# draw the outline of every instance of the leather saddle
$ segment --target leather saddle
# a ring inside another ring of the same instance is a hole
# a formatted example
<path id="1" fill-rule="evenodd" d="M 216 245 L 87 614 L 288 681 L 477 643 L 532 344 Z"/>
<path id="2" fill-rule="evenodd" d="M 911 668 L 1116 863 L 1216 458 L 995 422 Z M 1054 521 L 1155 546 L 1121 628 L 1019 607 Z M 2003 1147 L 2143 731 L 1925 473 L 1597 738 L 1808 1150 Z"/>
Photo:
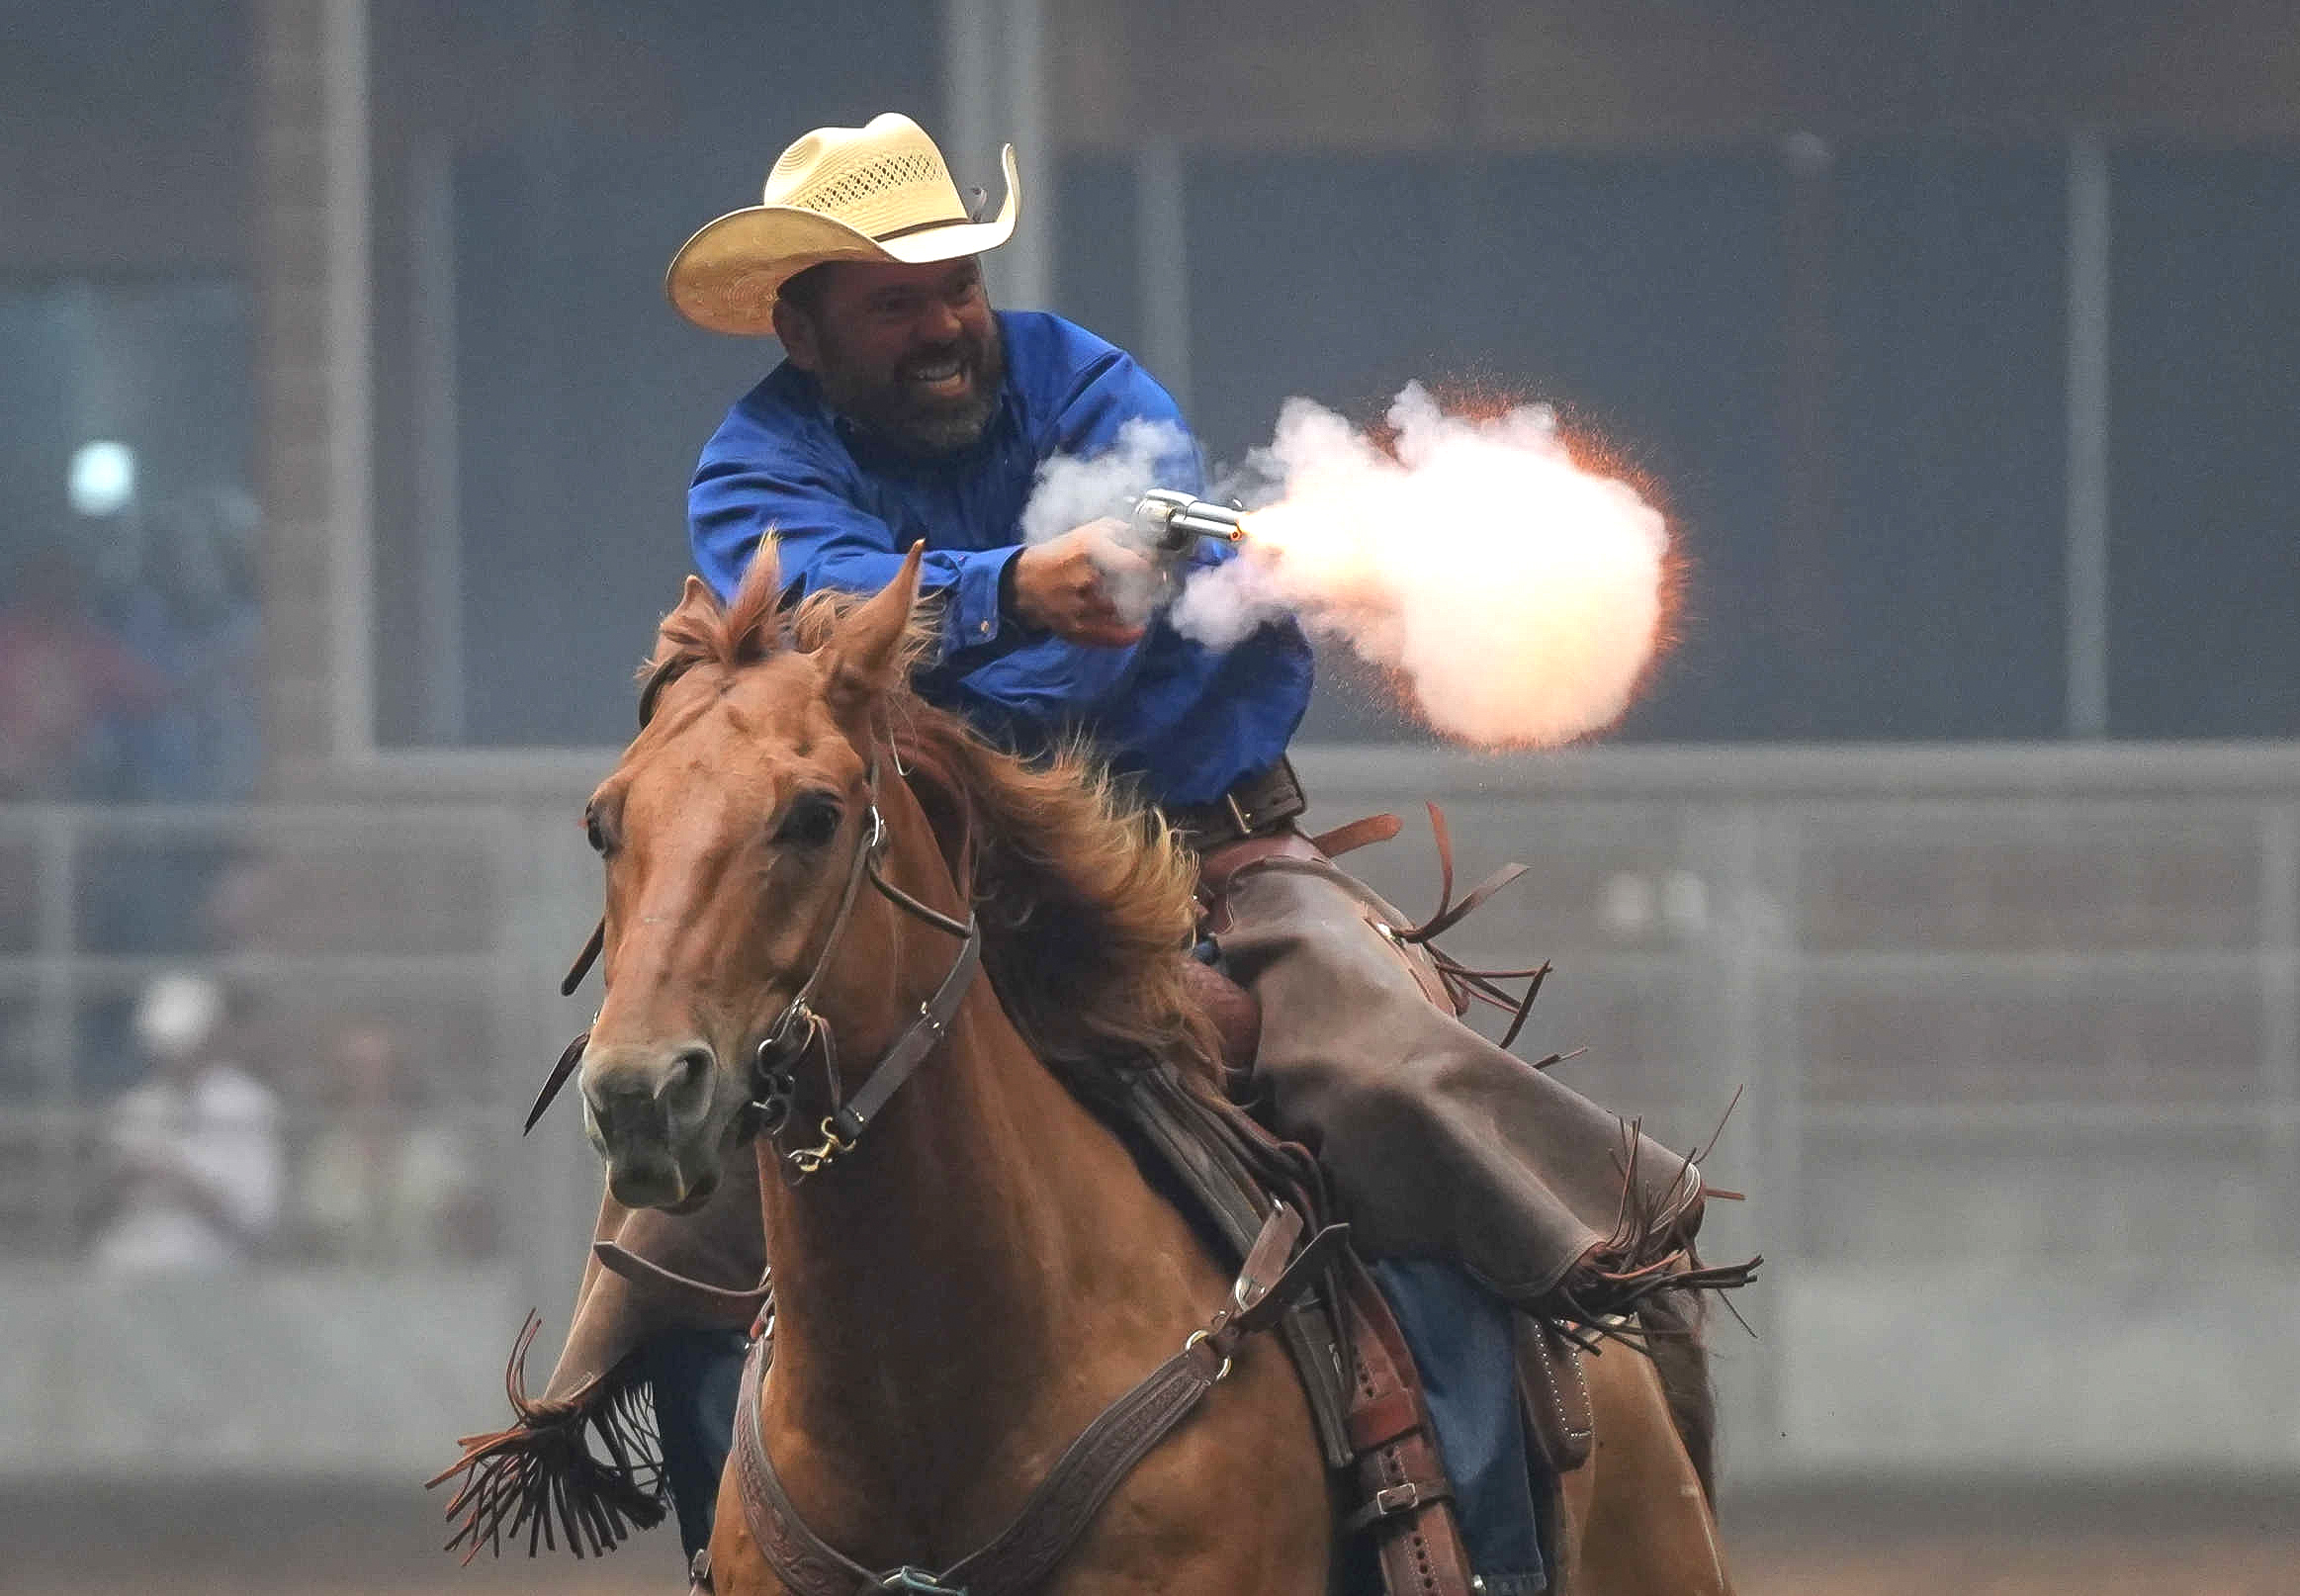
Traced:
<path id="1" fill-rule="evenodd" d="M 1467 1596 L 1475 1590 L 1423 1391 L 1423 1378 L 1379 1289 L 1353 1255 L 1318 1293 L 1289 1311 L 1281 1327 L 1303 1382 L 1331 1469 L 1357 1488 L 1345 1526 L 1371 1540 L 1390 1596 Z M 1145 1072 L 1117 1107 L 1129 1139 L 1187 1206 L 1206 1220 L 1241 1254 L 1259 1214 L 1278 1201 L 1317 1204 L 1322 1196 L 1309 1154 L 1281 1141 L 1246 1109 L 1262 1009 L 1254 995 L 1209 963 L 1192 955 L 1186 977 L 1216 1028 L 1231 1102 L 1215 1107 L 1165 1068 Z M 1531 1482 L 1554 1525 L 1557 1477 L 1587 1462 L 1594 1434 L 1577 1346 L 1554 1329 L 1523 1314 L 1517 1316 L 1517 1381 L 1526 1428 L 1551 1478 Z"/>

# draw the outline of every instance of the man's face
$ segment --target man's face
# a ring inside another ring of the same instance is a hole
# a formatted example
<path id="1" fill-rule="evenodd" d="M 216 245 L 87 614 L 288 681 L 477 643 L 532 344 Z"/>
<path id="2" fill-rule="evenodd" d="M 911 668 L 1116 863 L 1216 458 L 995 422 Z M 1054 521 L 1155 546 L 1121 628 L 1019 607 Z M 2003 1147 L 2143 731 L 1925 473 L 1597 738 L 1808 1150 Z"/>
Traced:
<path id="1" fill-rule="evenodd" d="M 1004 376 L 1003 349 L 975 259 L 918 264 L 831 262 L 809 307 L 787 301 L 776 306 L 775 326 L 793 363 L 815 375 L 834 408 L 912 453 L 930 456 L 954 453 L 975 443 L 996 407 Z"/>

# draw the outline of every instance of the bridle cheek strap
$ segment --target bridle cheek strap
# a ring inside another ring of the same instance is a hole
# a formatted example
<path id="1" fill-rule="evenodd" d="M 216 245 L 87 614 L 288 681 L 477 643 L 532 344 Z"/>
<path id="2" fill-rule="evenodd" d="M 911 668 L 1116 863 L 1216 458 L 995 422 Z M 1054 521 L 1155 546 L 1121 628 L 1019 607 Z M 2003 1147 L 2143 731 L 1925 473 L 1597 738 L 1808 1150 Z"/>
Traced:
<path id="1" fill-rule="evenodd" d="M 813 1046 L 822 1052 L 827 1100 L 833 1107 L 820 1125 L 821 1143 L 783 1154 L 798 1179 L 818 1172 L 848 1151 L 891 1097 L 946 1034 L 981 966 L 982 940 L 978 919 L 971 912 L 963 923 L 934 909 L 890 883 L 877 866 L 888 834 L 876 803 L 878 764 L 874 754 L 864 777 L 871 800 L 836 912 L 813 969 L 757 1045 L 753 1058 L 753 1108 L 764 1111 L 776 1099 L 788 1103 L 788 1090 L 767 1085 Z M 825 975 L 865 881 L 906 914 L 963 940 L 952 969 L 851 1098 L 844 1099 L 830 1028 L 810 1007 L 811 997 Z M 589 1035 L 585 1033 L 569 1046 L 536 1098 L 524 1124 L 530 1131 L 578 1064 Z M 563 995 L 572 992 L 597 957 L 603 943 L 603 917 L 562 985 Z M 961 848 L 962 856 L 971 852 L 971 839 Z"/>
<path id="2" fill-rule="evenodd" d="M 877 865 L 887 833 L 875 803 L 878 766 L 874 756 L 865 777 L 872 796 L 868 830 L 851 863 L 840 903 L 813 971 L 760 1042 L 754 1056 L 754 1104 L 763 1110 L 775 1099 L 789 1100 L 792 1066 L 813 1046 L 822 1053 L 826 1101 L 832 1108 L 819 1124 L 820 1143 L 783 1152 L 792 1182 L 821 1172 L 850 1150 L 893 1094 L 945 1037 L 982 964 L 982 938 L 978 918 L 970 912 L 964 923 L 937 911 L 889 883 Z M 918 1014 L 874 1065 L 852 1097 L 844 1097 L 833 1033 L 808 1003 L 840 943 L 864 879 L 897 909 L 963 941 L 959 954 L 933 995 L 920 1005 Z"/>
<path id="3" fill-rule="evenodd" d="M 818 1147 L 795 1149 L 785 1156 L 800 1177 L 815 1174 L 851 1149 L 880 1110 L 946 1035 L 982 965 L 982 938 L 979 925 L 971 915 L 963 928 L 964 938 L 958 956 L 933 995 L 920 1006 L 918 1013 L 851 1097 L 826 1116 L 820 1128 L 824 1139 Z"/>

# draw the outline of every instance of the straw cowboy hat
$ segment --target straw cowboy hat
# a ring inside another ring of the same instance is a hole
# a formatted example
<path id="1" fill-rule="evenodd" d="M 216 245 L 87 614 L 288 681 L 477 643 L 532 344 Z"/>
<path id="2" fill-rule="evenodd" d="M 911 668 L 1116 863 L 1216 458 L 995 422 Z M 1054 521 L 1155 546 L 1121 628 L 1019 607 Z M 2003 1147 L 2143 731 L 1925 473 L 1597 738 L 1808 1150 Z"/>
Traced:
<path id="1" fill-rule="evenodd" d="M 830 127 L 810 132 L 785 149 L 766 178 L 761 204 L 725 215 L 702 226 L 676 253 L 666 273 L 666 293 L 681 315 L 708 330 L 737 335 L 771 334 L 773 309 L 783 284 L 800 272 L 824 261 L 846 260 L 917 264 L 964 257 L 996 246 L 1011 237 L 1018 216 L 1018 183 L 1014 146 L 1004 146 L 1005 200 L 995 221 L 979 222 L 971 218 L 939 150 L 915 121 L 887 112 L 859 129 Z"/>

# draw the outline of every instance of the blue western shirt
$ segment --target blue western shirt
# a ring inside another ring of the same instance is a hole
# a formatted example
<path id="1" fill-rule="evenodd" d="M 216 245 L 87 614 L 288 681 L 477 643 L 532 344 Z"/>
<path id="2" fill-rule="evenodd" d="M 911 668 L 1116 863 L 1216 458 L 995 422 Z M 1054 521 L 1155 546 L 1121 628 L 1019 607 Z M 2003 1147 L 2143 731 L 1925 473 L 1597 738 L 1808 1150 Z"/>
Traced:
<path id="1" fill-rule="evenodd" d="M 1170 805 L 1206 802 L 1281 756 L 1306 706 L 1313 681 L 1310 649 L 1292 622 L 1271 623 L 1222 653 L 1185 638 L 1159 617 L 1138 644 L 1115 649 L 1073 645 L 1000 615 L 1001 575 L 1019 549 L 1019 521 L 1041 464 L 1056 456 L 1091 457 L 1110 449 L 1124 423 L 1138 418 L 1184 428 L 1176 403 L 1127 353 L 1051 313 L 999 312 L 1008 370 L 1000 403 L 976 446 L 951 457 L 924 461 L 890 450 L 828 408 L 813 377 L 785 361 L 735 405 L 703 451 L 689 494 L 690 534 L 697 571 L 724 596 L 731 596 L 765 532 L 776 536 L 783 578 L 802 587 L 874 591 L 891 579 L 912 542 L 925 540 L 924 592 L 940 597 L 941 650 L 917 677 L 921 693 L 1025 753 L 1083 733 L 1118 773 L 1139 778 L 1145 798 Z M 1159 485 L 1200 492 L 1203 469 L 1185 429 L 1186 444 Z M 1198 551 L 1199 562 L 1227 558 L 1227 549 Z"/>

